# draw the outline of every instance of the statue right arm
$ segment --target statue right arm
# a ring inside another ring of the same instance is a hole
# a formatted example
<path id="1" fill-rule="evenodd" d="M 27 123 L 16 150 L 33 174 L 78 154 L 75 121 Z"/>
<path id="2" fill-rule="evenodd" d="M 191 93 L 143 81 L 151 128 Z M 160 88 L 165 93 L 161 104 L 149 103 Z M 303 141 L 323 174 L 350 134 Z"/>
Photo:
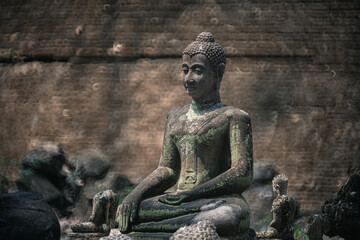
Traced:
<path id="1" fill-rule="evenodd" d="M 159 166 L 140 183 L 124 200 L 122 204 L 118 207 L 117 214 L 117 220 L 119 224 L 119 229 L 121 232 L 125 232 L 129 230 L 130 225 L 134 222 L 138 212 L 138 208 L 141 201 L 152 196 L 156 196 L 161 194 L 175 184 L 177 180 L 179 174 L 180 168 L 180 158 L 177 149 L 170 136 L 169 130 L 168 117 L 167 119 L 164 136 L 162 151 Z"/>

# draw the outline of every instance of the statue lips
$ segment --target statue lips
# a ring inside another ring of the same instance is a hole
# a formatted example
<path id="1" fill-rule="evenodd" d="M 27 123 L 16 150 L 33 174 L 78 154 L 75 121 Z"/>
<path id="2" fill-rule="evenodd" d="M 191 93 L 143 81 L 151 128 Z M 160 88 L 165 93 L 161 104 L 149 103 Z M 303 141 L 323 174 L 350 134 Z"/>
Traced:
<path id="1" fill-rule="evenodd" d="M 194 84 L 189 84 L 191 85 L 185 84 L 185 87 L 188 93 L 191 92 L 196 91 L 197 90 L 197 86 Z"/>

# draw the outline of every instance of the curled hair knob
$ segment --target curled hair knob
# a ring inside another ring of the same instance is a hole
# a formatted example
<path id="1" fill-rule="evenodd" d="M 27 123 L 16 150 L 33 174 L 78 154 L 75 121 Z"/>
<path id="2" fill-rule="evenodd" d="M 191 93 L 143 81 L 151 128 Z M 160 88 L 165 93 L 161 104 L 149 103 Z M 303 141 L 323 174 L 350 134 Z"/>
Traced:
<path id="1" fill-rule="evenodd" d="M 196 41 L 203 42 L 215 42 L 214 35 L 213 37 L 212 33 L 208 32 L 203 32 L 201 33 L 197 36 Z"/>

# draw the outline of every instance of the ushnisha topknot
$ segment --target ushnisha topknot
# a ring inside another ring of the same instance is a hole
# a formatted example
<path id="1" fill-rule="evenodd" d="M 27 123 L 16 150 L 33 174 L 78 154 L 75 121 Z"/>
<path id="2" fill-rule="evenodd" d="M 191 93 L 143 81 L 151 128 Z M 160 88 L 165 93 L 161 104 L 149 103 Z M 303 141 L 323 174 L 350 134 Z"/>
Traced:
<path id="1" fill-rule="evenodd" d="M 219 63 L 223 63 L 226 64 L 226 57 L 224 52 L 220 44 L 216 42 L 214 36 L 209 32 L 202 32 L 197 36 L 196 40 L 188 45 L 183 52 L 183 55 L 186 54 L 192 57 L 197 54 L 201 54 L 205 55 L 208 59 L 212 67 L 215 71 L 217 71 L 217 67 Z"/>

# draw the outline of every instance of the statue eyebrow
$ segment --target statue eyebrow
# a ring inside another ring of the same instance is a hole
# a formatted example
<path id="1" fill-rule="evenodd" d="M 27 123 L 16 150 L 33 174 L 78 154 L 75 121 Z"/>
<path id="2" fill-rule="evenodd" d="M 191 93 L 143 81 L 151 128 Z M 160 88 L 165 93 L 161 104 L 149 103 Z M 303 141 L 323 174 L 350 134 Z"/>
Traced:
<path id="1" fill-rule="evenodd" d="M 205 68 L 206 66 L 202 64 L 198 63 L 194 63 L 191 67 L 192 68 L 200 67 L 201 68 Z"/>
<path id="2" fill-rule="evenodd" d="M 198 63 L 194 63 L 194 64 L 190 66 L 186 63 L 182 63 L 182 67 L 192 68 L 193 69 L 199 67 L 204 69 L 205 67 L 206 69 L 206 66 L 202 64 Z"/>

